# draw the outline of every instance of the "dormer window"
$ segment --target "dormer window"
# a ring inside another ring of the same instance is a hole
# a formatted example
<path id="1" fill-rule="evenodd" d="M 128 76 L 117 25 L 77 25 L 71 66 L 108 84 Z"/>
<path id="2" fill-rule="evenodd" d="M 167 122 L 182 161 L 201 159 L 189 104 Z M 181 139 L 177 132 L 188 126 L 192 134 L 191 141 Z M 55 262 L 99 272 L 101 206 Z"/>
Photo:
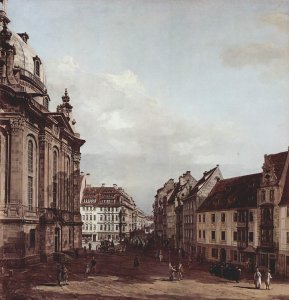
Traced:
<path id="1" fill-rule="evenodd" d="M 49 101 L 47 97 L 44 97 L 43 100 L 43 105 L 48 111 L 49 107 Z"/>
<path id="2" fill-rule="evenodd" d="M 39 77 L 40 77 L 40 69 L 41 61 L 39 57 L 37 56 L 33 58 L 34 62 L 34 74 Z"/>

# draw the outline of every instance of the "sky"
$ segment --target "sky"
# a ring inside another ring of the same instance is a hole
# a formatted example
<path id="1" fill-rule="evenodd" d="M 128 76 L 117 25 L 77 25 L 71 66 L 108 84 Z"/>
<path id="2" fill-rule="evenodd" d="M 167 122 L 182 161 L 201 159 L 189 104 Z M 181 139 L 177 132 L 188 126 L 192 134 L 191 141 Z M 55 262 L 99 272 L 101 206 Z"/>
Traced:
<path id="1" fill-rule="evenodd" d="M 187 0 L 172 1 L 142 0 L 9 0 L 8 15 L 11 20 L 9 27 L 16 32 L 27 32 L 30 37 L 29 42 L 38 54 L 45 66 L 48 92 L 51 98 L 50 109 L 55 110 L 66 87 L 70 96 L 77 129 L 86 142 L 82 149 L 81 171 L 90 174 L 89 183 L 93 186 L 117 184 L 133 197 L 138 207 L 150 215 L 156 190 L 172 177 L 176 180 L 189 169 L 195 179 L 200 179 L 203 173 L 219 164 L 224 178 L 261 172 L 264 155 L 286 151 L 289 145 L 289 1 L 274 0 L 229 0 L 225 1 Z"/>

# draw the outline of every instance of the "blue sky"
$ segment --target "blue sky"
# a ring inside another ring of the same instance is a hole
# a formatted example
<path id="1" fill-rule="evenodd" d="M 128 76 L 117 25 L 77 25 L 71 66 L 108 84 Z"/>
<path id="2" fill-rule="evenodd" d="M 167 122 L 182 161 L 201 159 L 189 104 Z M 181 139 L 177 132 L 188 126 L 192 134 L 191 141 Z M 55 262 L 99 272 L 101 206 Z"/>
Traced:
<path id="1" fill-rule="evenodd" d="M 261 171 L 264 154 L 286 151 L 288 147 L 289 93 L 289 5 L 288 1 L 245 0 L 209 1 L 177 1 L 47 0 L 9 0 L 8 15 L 12 21 L 10 27 L 17 32 L 27 32 L 30 37 L 29 43 L 36 49 L 46 67 L 48 91 L 52 99 L 51 106 L 52 111 L 59 102 L 65 87 L 69 91 L 79 132 L 87 142 L 82 150 L 82 171 L 90 173 L 91 184 L 98 185 L 104 182 L 108 185 L 115 183 L 127 190 L 143 210 L 150 213 L 156 190 L 170 178 L 176 179 L 187 170 L 191 170 L 193 176 L 198 179 L 204 171 L 219 164 L 224 177 L 236 176 Z"/>

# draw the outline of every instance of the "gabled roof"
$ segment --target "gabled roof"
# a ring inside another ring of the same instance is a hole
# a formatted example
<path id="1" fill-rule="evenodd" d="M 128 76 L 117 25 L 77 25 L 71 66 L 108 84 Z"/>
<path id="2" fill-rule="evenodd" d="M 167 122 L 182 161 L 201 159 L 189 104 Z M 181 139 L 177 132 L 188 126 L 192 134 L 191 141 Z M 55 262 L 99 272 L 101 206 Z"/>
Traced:
<path id="1" fill-rule="evenodd" d="M 208 211 L 225 210 L 236 208 L 252 208 L 257 207 L 257 190 L 260 186 L 262 175 L 262 173 L 258 173 L 249 175 L 236 177 L 222 180 L 216 183 L 209 195 L 202 204 L 197 211 L 200 212 Z"/>
<path id="2" fill-rule="evenodd" d="M 218 167 L 219 166 L 217 166 L 212 169 L 204 172 L 202 177 L 196 184 L 189 193 L 185 200 L 183 201 L 187 201 L 187 200 L 196 198 L 197 194 L 197 193 L 203 186 L 211 177 L 215 171 Z"/>
<path id="3" fill-rule="evenodd" d="M 288 153 L 288 151 L 284 151 L 286 152 L 282 152 L 275 154 L 271 154 L 266 156 L 267 160 L 273 165 L 277 179 L 278 180 L 280 180 L 284 167 Z"/>
<path id="4" fill-rule="evenodd" d="M 181 187 L 180 183 L 178 181 L 175 185 L 175 187 L 167 202 L 168 203 L 174 203 L 175 198 Z"/>

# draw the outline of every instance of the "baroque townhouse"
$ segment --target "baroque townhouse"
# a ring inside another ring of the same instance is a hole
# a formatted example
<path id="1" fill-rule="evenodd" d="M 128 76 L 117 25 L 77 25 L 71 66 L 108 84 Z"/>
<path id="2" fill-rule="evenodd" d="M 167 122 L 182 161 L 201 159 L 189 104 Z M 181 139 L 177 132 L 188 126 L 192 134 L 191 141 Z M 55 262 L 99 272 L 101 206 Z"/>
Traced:
<path id="1" fill-rule="evenodd" d="M 267 155 L 264 156 L 264 160 L 261 186 L 258 192 L 258 208 L 259 228 L 258 228 L 260 239 L 258 261 L 258 266 L 266 268 L 270 268 L 272 272 L 283 274 L 287 272 L 286 260 L 288 255 L 287 251 L 288 247 L 285 236 L 288 229 L 288 222 L 286 208 L 288 202 L 288 198 L 286 194 L 286 188 L 288 168 L 288 151 L 279 153 Z M 282 192 L 285 185 L 284 193 Z"/>
<path id="2" fill-rule="evenodd" d="M 175 202 L 175 212 L 176 218 L 175 216 L 176 224 L 176 248 L 179 249 L 183 249 L 183 227 L 184 223 L 183 216 L 183 202 L 189 194 L 192 188 L 196 185 L 197 181 L 196 179 L 192 177 L 190 171 L 188 171 L 179 177 L 178 188 L 176 192 L 175 199 L 174 204 Z"/>
<path id="3" fill-rule="evenodd" d="M 222 175 L 220 171 L 219 166 L 217 166 L 210 170 L 203 173 L 203 176 L 197 183 L 190 191 L 188 195 L 183 201 L 183 243 L 182 247 L 186 253 L 189 253 L 190 255 L 194 255 L 196 250 L 196 211 L 203 202 L 217 182 L 222 179 Z"/>
<path id="4" fill-rule="evenodd" d="M 96 187 L 86 186 L 84 189 L 81 204 L 81 212 L 83 224 L 83 237 L 87 243 L 87 241 L 91 241 L 95 242 L 103 240 L 112 240 L 116 241 L 123 238 L 128 237 L 133 228 L 133 220 L 135 212 L 135 204 L 132 198 L 121 188 L 114 185 L 111 187 L 106 187 L 104 184 L 100 187 Z"/>
<path id="5" fill-rule="evenodd" d="M 156 236 L 162 239 L 166 238 L 165 237 L 165 232 L 167 231 L 166 224 L 167 226 L 166 218 L 167 218 L 166 213 L 167 197 L 168 193 L 174 189 L 174 181 L 175 180 L 171 179 L 165 183 L 163 187 L 157 190 L 157 194 L 155 196 L 155 200 L 153 206 L 154 221 L 155 227 L 155 232 Z"/>
<path id="6" fill-rule="evenodd" d="M 262 174 L 260 173 L 221 180 L 217 182 L 209 195 L 197 211 L 197 253 L 203 255 L 207 260 L 218 261 L 229 261 L 240 264 L 249 265 L 253 268 L 256 263 L 256 252 L 258 245 L 258 234 L 257 193 L 260 186 Z"/>
<path id="7" fill-rule="evenodd" d="M 1 0 L 0 16 L 0 166 L 0 259 L 9 264 L 23 264 L 52 258 L 53 253 L 64 251 L 81 247 L 81 218 L 79 207 L 80 148 L 85 142 L 76 131 L 70 99 L 66 89 L 56 112 L 49 110 L 50 99 L 46 86 L 45 72 L 43 62 L 29 44 L 29 37 L 27 33 L 14 33 L 8 27 L 9 20 L 5 11 L 7 0 Z"/>

